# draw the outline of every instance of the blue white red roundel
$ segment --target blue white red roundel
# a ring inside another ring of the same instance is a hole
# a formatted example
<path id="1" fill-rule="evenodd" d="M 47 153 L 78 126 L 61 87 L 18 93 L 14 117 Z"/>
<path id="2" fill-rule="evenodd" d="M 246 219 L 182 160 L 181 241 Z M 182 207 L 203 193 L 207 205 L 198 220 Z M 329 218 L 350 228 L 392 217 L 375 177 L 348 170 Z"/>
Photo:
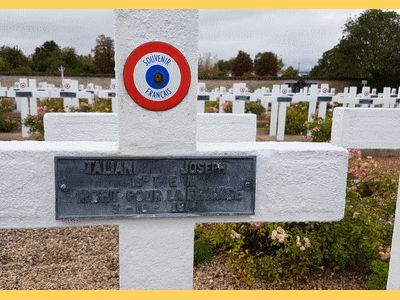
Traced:
<path id="1" fill-rule="evenodd" d="M 124 71 L 124 81 L 126 89 L 133 100 L 141 106 L 149 110 L 160 111 L 171 109 L 180 103 L 184 98 L 189 90 L 191 78 L 189 66 L 185 58 L 180 51 L 171 45 L 161 42 L 150 42 L 140 46 L 133 51 L 128 58 L 125 64 Z"/>

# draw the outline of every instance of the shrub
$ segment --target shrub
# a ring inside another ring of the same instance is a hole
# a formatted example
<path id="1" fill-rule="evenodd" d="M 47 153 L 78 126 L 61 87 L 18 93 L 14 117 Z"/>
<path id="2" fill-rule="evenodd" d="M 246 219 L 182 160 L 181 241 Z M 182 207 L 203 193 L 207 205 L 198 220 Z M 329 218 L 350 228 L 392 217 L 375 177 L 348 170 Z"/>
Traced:
<path id="1" fill-rule="evenodd" d="M 326 119 L 321 119 L 323 118 L 318 117 L 318 108 L 316 114 L 312 116 L 312 122 L 305 121 L 306 129 L 303 133 L 305 135 L 310 136 L 310 140 L 313 142 L 326 142 L 330 141 L 331 137 L 332 123 L 332 119 L 334 107 L 328 104 L 327 108 Z"/>
<path id="2" fill-rule="evenodd" d="M 37 134 L 38 132 L 39 136 L 35 139 L 40 140 L 44 140 L 44 126 L 43 117 L 45 112 L 46 112 L 42 107 L 38 107 L 43 113 L 44 114 L 32 115 L 28 114 L 28 116 L 24 119 L 23 124 L 27 127 L 29 128 L 29 133 L 33 134 Z"/>
<path id="3" fill-rule="evenodd" d="M 286 119 L 285 134 L 295 135 L 303 133 L 307 130 L 306 126 L 306 122 L 308 119 L 308 103 L 302 102 L 298 102 L 300 103 L 292 103 L 287 110 Z"/>
<path id="4" fill-rule="evenodd" d="M 196 238 L 202 241 L 207 242 L 227 254 L 227 262 L 237 274 L 238 284 L 251 284 L 253 279 L 257 276 L 261 276 L 266 280 L 276 284 L 285 282 L 291 278 L 305 278 L 312 272 L 349 270 L 364 273 L 375 272 L 379 274 L 377 279 L 370 279 L 376 283 L 371 283 L 372 287 L 383 286 L 386 279 L 383 265 L 373 261 L 387 259 L 390 255 L 390 245 L 393 233 L 393 227 L 387 221 L 394 215 L 397 198 L 398 183 L 385 175 L 368 172 L 375 163 L 372 159 L 360 160 L 360 150 L 351 150 L 350 154 L 348 184 L 346 192 L 346 201 L 345 216 L 341 221 L 321 223 L 317 222 L 301 223 L 243 223 L 209 224 L 197 227 L 196 232 Z M 364 184 L 368 183 L 370 190 L 366 196 Z"/>
<path id="5" fill-rule="evenodd" d="M 219 101 L 205 101 L 205 113 L 218 113 L 219 107 Z"/>
<path id="6" fill-rule="evenodd" d="M 266 110 L 264 106 L 263 107 L 260 100 L 256 100 L 258 101 L 246 101 L 245 106 L 245 113 L 251 113 L 261 116 Z M 225 113 L 232 113 L 232 109 L 233 103 L 230 101 L 228 101 L 223 103 L 223 109 Z"/>
<path id="7" fill-rule="evenodd" d="M 231 101 L 226 101 L 228 102 L 225 102 L 222 104 L 224 112 L 227 113 L 232 113 L 232 107 L 233 105 Z"/>
<path id="8" fill-rule="evenodd" d="M 96 99 L 95 99 L 92 107 L 90 111 L 93 112 L 98 112 L 111 113 L 112 111 L 112 100 L 110 99 L 102 99 L 98 98 Z M 82 106 L 82 103 L 81 104 Z"/>
<path id="9" fill-rule="evenodd" d="M 12 112 L 16 109 L 16 105 L 14 101 L 5 98 L 1 100 L 0 101 L 0 132 L 11 132 L 17 129 L 19 126 L 18 122 L 15 121 L 10 119 L 7 115 L 8 114 Z"/>
<path id="10" fill-rule="evenodd" d="M 368 287 L 373 290 L 386 290 L 388 276 L 389 268 L 389 262 L 381 261 L 383 260 L 376 260 L 372 261 L 372 267 L 375 274 L 374 274 L 369 277 L 370 281 L 366 283 Z"/>
<path id="11" fill-rule="evenodd" d="M 327 142 L 331 140 L 332 119 L 331 118 L 325 119 L 323 119 L 317 116 L 314 116 L 312 122 L 306 122 L 305 124 L 307 129 L 306 131 L 307 133 L 311 133 L 311 141 L 314 142 Z"/>
<path id="12" fill-rule="evenodd" d="M 194 265 L 195 265 L 203 263 L 210 261 L 214 254 L 209 248 L 209 244 L 199 241 L 195 241 L 194 244 Z"/>
<path id="13" fill-rule="evenodd" d="M 258 101 L 247 101 L 245 104 L 245 113 L 252 113 L 257 115 L 260 116 L 266 111 L 265 107 L 261 105 L 261 100 L 256 100 Z"/>
<path id="14" fill-rule="evenodd" d="M 37 106 L 40 107 L 45 108 L 46 112 L 64 112 L 63 101 L 63 99 L 61 98 L 48 98 L 46 99 L 37 101 Z"/>

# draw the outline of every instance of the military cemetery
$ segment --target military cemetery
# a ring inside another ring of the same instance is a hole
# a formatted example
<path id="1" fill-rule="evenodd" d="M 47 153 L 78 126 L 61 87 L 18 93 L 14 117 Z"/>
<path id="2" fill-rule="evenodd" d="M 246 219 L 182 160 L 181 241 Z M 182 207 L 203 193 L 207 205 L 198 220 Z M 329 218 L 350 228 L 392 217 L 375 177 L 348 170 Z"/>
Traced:
<path id="1" fill-rule="evenodd" d="M 243 82 L 208 90 L 206 83 L 198 81 L 198 12 L 194 10 L 115 10 L 115 77 L 104 87 L 91 83 L 84 85 L 65 76 L 60 86 L 22 77 L 10 87 L 0 86 L 0 101 L 14 101 L 22 120 L 43 114 L 43 140 L 0 141 L 0 234 L 10 229 L 57 228 L 104 226 L 117 226 L 119 231 L 119 289 L 124 290 L 193 290 L 193 274 L 196 252 L 194 244 L 197 235 L 208 236 L 199 224 L 220 224 L 221 228 L 230 224 L 246 223 L 250 231 L 269 224 L 298 223 L 309 231 L 300 238 L 298 231 L 289 236 L 280 225 L 261 238 L 260 249 L 289 249 L 289 240 L 294 241 L 300 272 L 310 272 L 309 261 L 303 254 L 322 241 L 311 240 L 313 222 L 334 226 L 347 216 L 351 198 L 357 199 L 356 186 L 361 185 L 353 165 L 354 149 L 367 150 L 372 149 L 399 150 L 400 89 L 385 87 L 381 93 L 370 87 L 348 86 L 341 90 L 329 87 L 329 83 L 313 84 L 294 93 L 287 83 L 251 90 Z M 387 289 L 400 289 L 400 225 L 398 221 L 394 225 Z M 292 124 L 291 117 L 295 109 L 303 110 L 302 132 L 305 142 L 283 142 Z M 303 125 L 332 121 L 330 142 L 315 142 L 322 127 Z M 243 236 L 233 224 L 228 234 L 232 248 L 243 252 Z M 85 104 L 93 106 L 98 99 L 109 99 L 107 112 L 78 112 Z M 259 117 L 267 116 L 266 133 L 275 140 L 268 142 L 257 141 Z M 58 100 L 63 111 L 49 111 L 37 104 L 49 98 Z M 22 137 L 26 138 L 35 133 L 26 121 L 21 127 Z M 314 260 L 325 260 L 330 254 L 324 247 L 322 255 L 314 252 Z M 249 285 L 253 275 L 242 272 L 241 279 Z M 254 111 L 252 104 L 262 108 L 259 113 Z M 342 254 L 339 250 L 334 258 L 339 261 Z M 359 215 L 358 211 L 353 214 L 354 220 Z"/>

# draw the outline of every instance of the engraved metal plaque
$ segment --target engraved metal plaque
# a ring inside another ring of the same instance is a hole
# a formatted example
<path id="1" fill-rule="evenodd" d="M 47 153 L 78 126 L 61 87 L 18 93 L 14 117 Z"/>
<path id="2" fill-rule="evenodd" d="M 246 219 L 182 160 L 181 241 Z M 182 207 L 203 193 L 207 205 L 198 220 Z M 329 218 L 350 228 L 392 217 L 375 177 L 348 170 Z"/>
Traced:
<path id="1" fill-rule="evenodd" d="M 210 96 L 208 95 L 198 95 L 197 98 L 197 100 L 202 101 L 208 101 L 210 100 Z"/>
<path id="2" fill-rule="evenodd" d="M 183 217 L 231 215 L 253 215 L 255 207 L 256 156 L 246 156 L 202 157 L 193 157 L 142 158 L 130 157 L 55 157 L 56 220 L 119 218 L 166 217 Z"/>
<path id="3" fill-rule="evenodd" d="M 277 102 L 292 102 L 292 98 L 290 97 L 277 97 Z"/>
<path id="4" fill-rule="evenodd" d="M 320 102 L 328 102 L 332 101 L 332 97 L 330 96 L 318 96 L 317 101 Z"/>
<path id="5" fill-rule="evenodd" d="M 76 93 L 72 92 L 60 92 L 60 97 L 65 98 L 76 98 Z"/>
<path id="6" fill-rule="evenodd" d="M 244 96 L 236 95 L 235 98 L 235 100 L 239 100 L 248 101 L 250 100 L 250 96 Z"/>
<path id="7" fill-rule="evenodd" d="M 359 99 L 359 104 L 373 104 L 373 99 Z"/>
<path id="8" fill-rule="evenodd" d="M 116 92 L 108 92 L 108 97 L 116 97 Z"/>
<path id="9" fill-rule="evenodd" d="M 16 92 L 16 97 L 32 97 L 32 92 Z"/>
<path id="10" fill-rule="evenodd" d="M 400 98 L 397 98 L 396 100 L 396 104 L 399 104 L 400 102 Z"/>

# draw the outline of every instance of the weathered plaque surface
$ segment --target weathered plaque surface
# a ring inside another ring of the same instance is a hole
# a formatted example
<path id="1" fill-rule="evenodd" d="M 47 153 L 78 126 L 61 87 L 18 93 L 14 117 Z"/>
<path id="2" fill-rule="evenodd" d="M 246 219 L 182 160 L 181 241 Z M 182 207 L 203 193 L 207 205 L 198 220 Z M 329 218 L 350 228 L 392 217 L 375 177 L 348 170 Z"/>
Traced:
<path id="1" fill-rule="evenodd" d="M 116 97 L 116 92 L 108 92 L 108 97 Z"/>
<path id="2" fill-rule="evenodd" d="M 235 98 L 235 100 L 237 100 L 250 101 L 250 96 L 246 96 L 236 95 Z"/>
<path id="3" fill-rule="evenodd" d="M 253 215 L 255 204 L 256 156 L 249 156 L 197 157 L 149 158 L 115 157 L 55 157 L 56 220 L 115 218 L 121 217 L 130 218 L 153 217 L 185 217 L 207 215 Z"/>
<path id="4" fill-rule="evenodd" d="M 359 104 L 373 104 L 373 99 L 359 99 Z"/>
<path id="5" fill-rule="evenodd" d="M 317 101 L 320 102 L 328 102 L 332 101 L 332 97 L 330 96 L 318 96 Z"/>
<path id="6" fill-rule="evenodd" d="M 197 98 L 197 100 L 208 101 L 210 100 L 210 96 L 208 95 L 198 95 Z"/>
<path id="7" fill-rule="evenodd" d="M 32 92 L 16 92 L 16 97 L 32 97 Z"/>
<path id="8" fill-rule="evenodd" d="M 60 97 L 67 98 L 76 98 L 76 93 L 72 92 L 60 92 Z"/>
<path id="9" fill-rule="evenodd" d="M 277 97 L 277 102 L 292 102 L 292 97 Z"/>

